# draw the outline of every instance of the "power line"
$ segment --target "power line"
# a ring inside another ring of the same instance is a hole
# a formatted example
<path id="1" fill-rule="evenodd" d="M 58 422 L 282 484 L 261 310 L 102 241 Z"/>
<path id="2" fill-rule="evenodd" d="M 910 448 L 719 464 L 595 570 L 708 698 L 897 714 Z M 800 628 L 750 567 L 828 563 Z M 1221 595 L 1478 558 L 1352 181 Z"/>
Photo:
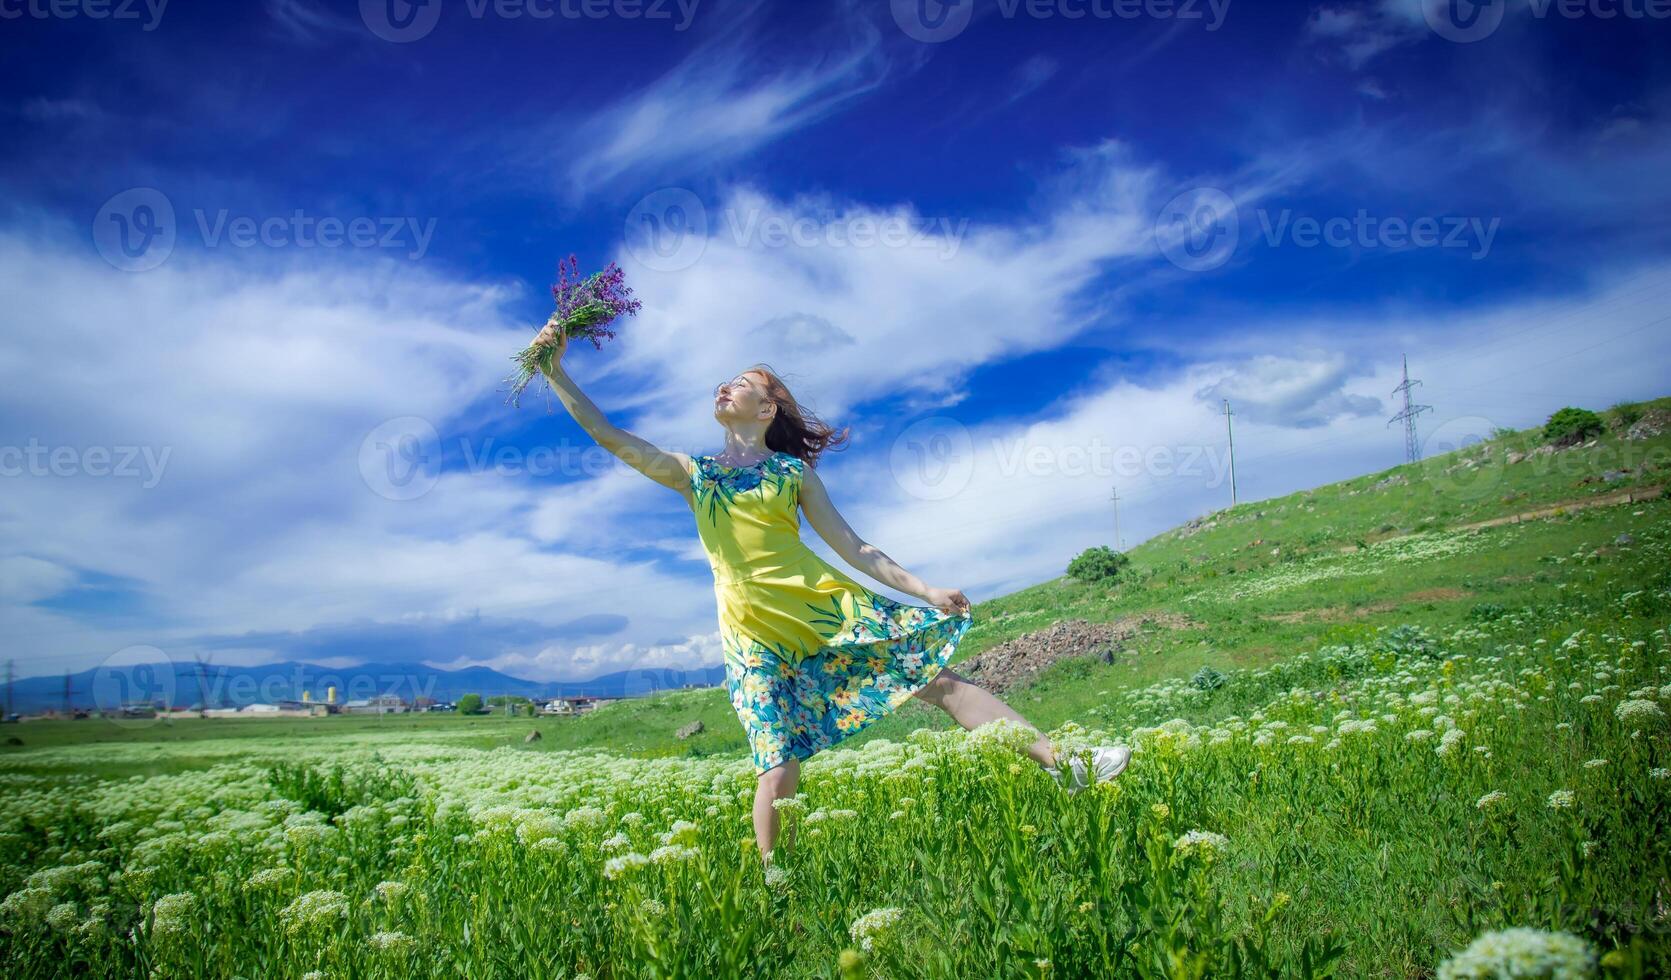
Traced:
<path id="1" fill-rule="evenodd" d="M 1389 425 L 1403 420 L 1405 428 L 1406 458 L 1407 463 L 1418 462 L 1422 456 L 1415 423 L 1416 417 L 1423 412 L 1433 410 L 1429 405 L 1412 405 L 1411 390 L 1422 383 L 1418 380 L 1412 380 L 1409 376 L 1407 354 L 1403 359 L 1403 381 L 1391 392 L 1395 396 L 1402 394 L 1403 410 L 1388 421 Z"/>

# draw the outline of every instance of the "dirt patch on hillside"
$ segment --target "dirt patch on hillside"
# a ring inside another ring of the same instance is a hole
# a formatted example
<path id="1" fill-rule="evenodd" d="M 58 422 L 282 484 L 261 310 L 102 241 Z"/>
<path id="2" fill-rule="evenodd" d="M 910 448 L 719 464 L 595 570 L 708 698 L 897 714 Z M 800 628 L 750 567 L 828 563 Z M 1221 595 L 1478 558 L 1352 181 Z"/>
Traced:
<path id="1" fill-rule="evenodd" d="M 1657 499 L 1664 495 L 1664 486 L 1653 485 L 1587 498 L 1581 498 L 1547 506 L 1538 509 L 1478 522 L 1453 526 L 1453 530 L 1473 530 L 1537 520 L 1572 512 L 1600 507 L 1614 506 Z"/>
<path id="2" fill-rule="evenodd" d="M 1042 671 L 1061 660 L 1096 654 L 1108 663 L 1136 637 L 1167 630 L 1187 629 L 1196 625 L 1186 617 L 1168 611 L 1124 617 L 1109 623 L 1095 623 L 1080 619 L 1066 620 L 1007 642 L 954 665 L 955 671 L 995 693 L 1002 693 L 1029 683 Z"/>
<path id="3" fill-rule="evenodd" d="M 1447 587 L 1437 587 L 1410 593 L 1396 600 L 1386 600 L 1357 607 L 1333 606 L 1279 613 L 1262 616 L 1264 620 L 1289 624 L 1311 622 L 1342 622 L 1375 614 L 1393 611 L 1407 605 L 1428 602 L 1455 601 L 1471 597 L 1473 593 L 1462 589 Z"/>

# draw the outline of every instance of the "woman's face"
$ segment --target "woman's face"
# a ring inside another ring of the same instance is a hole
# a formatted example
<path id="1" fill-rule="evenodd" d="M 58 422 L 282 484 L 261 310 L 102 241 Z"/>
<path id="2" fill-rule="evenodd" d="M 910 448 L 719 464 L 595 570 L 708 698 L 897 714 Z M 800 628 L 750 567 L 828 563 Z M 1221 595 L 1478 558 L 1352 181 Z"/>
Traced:
<path id="1" fill-rule="evenodd" d="M 717 386 L 715 390 L 714 417 L 723 423 L 749 420 L 770 421 L 775 408 L 769 400 L 765 380 L 758 372 L 744 372 Z"/>

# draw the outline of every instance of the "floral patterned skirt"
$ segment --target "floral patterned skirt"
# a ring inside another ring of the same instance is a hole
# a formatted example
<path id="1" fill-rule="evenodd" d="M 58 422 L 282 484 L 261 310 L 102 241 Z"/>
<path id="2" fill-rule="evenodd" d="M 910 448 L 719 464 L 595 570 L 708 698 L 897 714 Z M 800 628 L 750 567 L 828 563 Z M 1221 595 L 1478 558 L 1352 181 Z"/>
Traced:
<path id="1" fill-rule="evenodd" d="M 756 773 L 762 773 L 792 758 L 804 759 L 859 732 L 891 712 L 936 677 L 953 656 L 972 619 L 968 614 L 951 616 L 936 608 L 901 603 L 867 589 L 808 551 L 808 560 L 794 567 L 738 581 L 716 581 L 725 664 L 725 686 L 747 736 Z"/>

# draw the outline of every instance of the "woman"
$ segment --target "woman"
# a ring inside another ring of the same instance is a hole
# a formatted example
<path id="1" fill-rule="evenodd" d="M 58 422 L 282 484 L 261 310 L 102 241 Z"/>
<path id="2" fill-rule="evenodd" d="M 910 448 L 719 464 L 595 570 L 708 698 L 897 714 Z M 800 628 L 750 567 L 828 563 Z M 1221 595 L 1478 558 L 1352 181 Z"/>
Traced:
<path id="1" fill-rule="evenodd" d="M 599 444 L 658 483 L 680 492 L 694 512 L 701 540 L 714 573 L 727 691 L 748 736 L 758 783 L 753 811 L 757 847 L 768 864 L 780 830 L 774 801 L 797 793 L 800 760 L 855 734 L 914 696 L 940 708 L 967 730 L 1002 717 L 1037 731 L 1018 712 L 945 666 L 971 622 L 969 600 L 961 590 L 928 586 L 857 535 L 833 506 L 813 466 L 822 452 L 846 438 L 801 409 L 778 377 L 762 364 L 717 387 L 713 415 L 725 430 L 723 450 L 696 456 L 665 451 L 610 423 L 560 366 L 568 339 L 549 323 L 536 340 L 554 347 L 541 369 L 566 410 Z M 1048 737 L 1041 733 L 1026 752 L 1072 793 L 1122 772 L 1131 754 L 1125 746 L 1102 747 L 1071 757 L 1064 776 Z M 930 603 L 927 607 L 902 604 L 873 592 L 824 561 L 799 539 L 800 514 L 840 557 L 880 582 Z"/>

